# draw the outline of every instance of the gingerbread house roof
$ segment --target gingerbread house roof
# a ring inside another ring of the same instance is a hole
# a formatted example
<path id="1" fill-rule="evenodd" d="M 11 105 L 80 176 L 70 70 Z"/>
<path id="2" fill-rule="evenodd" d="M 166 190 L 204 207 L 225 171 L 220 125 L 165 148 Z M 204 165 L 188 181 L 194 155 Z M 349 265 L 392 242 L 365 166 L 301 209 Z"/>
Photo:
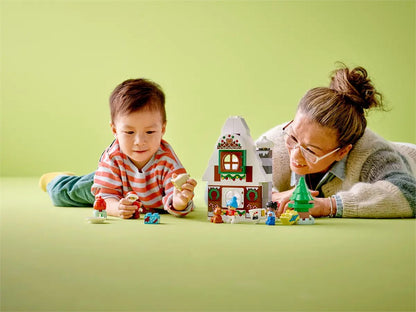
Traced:
<path id="1" fill-rule="evenodd" d="M 256 147 L 254 141 L 251 136 L 249 128 L 243 117 L 237 116 L 233 116 L 228 118 L 222 128 L 221 133 L 216 143 L 214 151 L 211 156 L 206 170 L 202 178 L 204 180 L 211 184 L 219 184 L 232 185 L 236 184 L 257 185 L 263 182 L 271 182 L 271 176 L 265 172 L 260 158 L 256 152 Z M 232 181 L 228 181 L 214 182 L 214 166 L 218 166 L 219 158 L 219 150 L 246 150 L 246 166 L 252 166 L 253 177 L 252 182 Z"/>

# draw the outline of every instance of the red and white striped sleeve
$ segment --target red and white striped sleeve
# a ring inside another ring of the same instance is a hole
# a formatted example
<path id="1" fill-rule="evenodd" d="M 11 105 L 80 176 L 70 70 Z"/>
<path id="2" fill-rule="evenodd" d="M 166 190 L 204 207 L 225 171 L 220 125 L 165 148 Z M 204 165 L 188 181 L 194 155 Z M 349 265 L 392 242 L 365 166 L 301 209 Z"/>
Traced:
<path id="1" fill-rule="evenodd" d="M 95 173 L 94 179 L 94 183 L 92 187 L 91 192 L 95 195 L 100 194 L 104 199 L 108 198 L 113 197 L 120 199 L 123 197 L 122 183 L 121 176 L 121 170 L 120 166 L 124 163 L 119 159 L 122 156 L 115 154 L 117 155 L 111 155 L 111 147 L 105 151 L 102 156 L 99 163 L 98 168 Z"/>
<path id="2" fill-rule="evenodd" d="M 187 206 L 184 210 L 175 210 L 173 206 L 173 197 L 174 187 L 171 180 L 173 173 L 180 174 L 186 173 L 186 171 L 180 162 L 178 158 L 173 150 L 170 145 L 166 143 L 167 144 L 163 146 L 166 148 L 166 152 L 163 157 L 166 163 L 164 165 L 168 172 L 168 174 L 164 177 L 163 182 L 165 193 L 163 199 L 164 209 L 173 215 L 180 217 L 185 216 L 189 213 L 194 209 L 193 201 L 191 199 Z"/>

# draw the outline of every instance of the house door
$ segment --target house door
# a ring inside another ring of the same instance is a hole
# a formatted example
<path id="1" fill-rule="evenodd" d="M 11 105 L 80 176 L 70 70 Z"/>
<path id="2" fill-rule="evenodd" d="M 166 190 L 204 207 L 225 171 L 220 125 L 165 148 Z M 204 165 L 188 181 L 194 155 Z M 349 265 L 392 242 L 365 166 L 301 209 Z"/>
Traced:
<path id="1" fill-rule="evenodd" d="M 226 207 L 227 202 L 232 199 L 233 196 L 237 197 L 238 209 L 243 209 L 244 207 L 244 188 L 234 187 L 223 187 L 222 190 L 222 207 Z"/>

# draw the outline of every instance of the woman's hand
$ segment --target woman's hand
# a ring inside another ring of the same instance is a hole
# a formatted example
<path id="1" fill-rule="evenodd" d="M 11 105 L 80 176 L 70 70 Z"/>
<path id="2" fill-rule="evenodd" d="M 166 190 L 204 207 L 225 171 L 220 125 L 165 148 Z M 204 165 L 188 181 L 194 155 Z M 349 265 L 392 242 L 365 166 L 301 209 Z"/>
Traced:
<path id="1" fill-rule="evenodd" d="M 280 217 L 281 214 L 285 212 L 288 207 L 289 202 L 291 202 L 290 198 L 292 195 L 295 188 L 286 191 L 280 192 L 273 192 L 272 195 L 272 200 L 276 202 L 278 202 L 279 206 L 276 212 L 277 217 Z M 320 191 L 312 191 L 310 190 L 312 196 L 314 197 L 318 195 Z M 318 198 L 314 198 L 314 203 L 315 201 Z"/>
<path id="2" fill-rule="evenodd" d="M 336 205 L 331 197 L 327 198 L 314 198 L 313 203 L 314 203 L 314 207 L 309 210 L 310 214 L 314 217 L 325 217 L 330 215 L 331 213 L 331 206 L 330 201 L 332 201 L 333 211 L 332 210 L 332 215 L 333 217 L 336 213 Z"/>

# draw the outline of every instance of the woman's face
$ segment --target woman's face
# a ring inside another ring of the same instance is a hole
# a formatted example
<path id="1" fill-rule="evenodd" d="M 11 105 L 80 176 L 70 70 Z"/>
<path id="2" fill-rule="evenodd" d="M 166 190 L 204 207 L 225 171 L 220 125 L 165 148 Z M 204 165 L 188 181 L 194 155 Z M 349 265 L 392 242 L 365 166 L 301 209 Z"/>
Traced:
<path id="1" fill-rule="evenodd" d="M 286 144 L 290 157 L 290 166 L 291 170 L 300 175 L 303 175 L 322 172 L 326 172 L 335 161 L 338 161 L 345 157 L 352 146 L 350 145 L 346 148 L 338 149 L 339 145 L 337 139 L 337 131 L 334 129 L 322 126 L 308 118 L 305 114 L 299 111 L 296 115 L 294 120 L 286 130 L 289 138 L 286 139 Z M 305 157 L 305 153 L 312 154 L 318 157 L 326 156 L 323 158 L 314 163 Z M 295 146 L 288 144 L 289 139 L 298 143 Z M 301 151 L 300 146 L 305 150 Z"/>

